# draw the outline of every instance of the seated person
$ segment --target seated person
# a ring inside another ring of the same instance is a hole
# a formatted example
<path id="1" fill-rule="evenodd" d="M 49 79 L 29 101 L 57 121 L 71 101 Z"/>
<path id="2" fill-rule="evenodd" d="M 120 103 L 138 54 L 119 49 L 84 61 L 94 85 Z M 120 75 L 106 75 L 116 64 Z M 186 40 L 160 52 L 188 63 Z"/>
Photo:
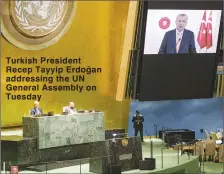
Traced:
<path id="1" fill-rule="evenodd" d="M 34 103 L 34 109 L 33 107 L 30 111 L 30 115 L 35 116 L 41 115 L 42 114 L 42 110 L 39 106 L 39 103 L 40 102 L 36 101 Z"/>
<path id="2" fill-rule="evenodd" d="M 69 114 L 73 114 L 77 113 L 76 109 L 73 107 L 75 106 L 74 102 L 70 102 L 69 105 L 70 106 L 65 107 L 64 111 L 62 112 L 65 112 Z"/>
<path id="3" fill-rule="evenodd" d="M 89 110 L 90 113 L 94 113 L 95 112 L 94 108 L 92 108 Z"/>

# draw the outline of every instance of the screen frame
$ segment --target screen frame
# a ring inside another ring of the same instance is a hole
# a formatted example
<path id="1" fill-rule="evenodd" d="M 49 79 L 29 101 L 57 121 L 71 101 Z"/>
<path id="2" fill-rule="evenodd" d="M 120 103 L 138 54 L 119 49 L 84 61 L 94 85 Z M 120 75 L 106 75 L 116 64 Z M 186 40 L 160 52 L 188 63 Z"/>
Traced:
<path id="1" fill-rule="evenodd" d="M 164 0 L 151 0 L 147 1 L 144 1 L 143 15 L 142 22 L 142 31 L 140 36 L 139 37 L 140 41 L 140 45 L 139 60 L 138 74 L 137 81 L 136 86 L 137 84 L 136 91 L 136 96 L 133 96 L 134 98 L 139 99 L 141 82 L 141 74 L 143 58 L 144 55 L 149 55 L 150 57 L 150 54 L 144 54 L 145 41 L 146 29 L 147 20 L 148 10 L 172 10 L 170 9 L 177 10 L 182 10 L 180 9 L 189 10 L 221 10 L 221 14 L 219 30 L 218 36 L 216 53 L 209 53 L 207 54 L 212 54 L 216 56 L 216 61 L 215 66 L 213 72 L 213 80 L 212 85 L 214 86 L 215 82 L 215 77 L 217 72 L 218 60 L 220 54 L 221 38 L 223 28 L 222 24 L 223 14 L 223 1 L 221 0 L 208 0 L 203 2 L 199 0 L 193 1 L 192 0 L 193 4 L 189 2 L 191 1 L 181 0 L 172 1 Z M 214 92 L 214 87 L 212 87 L 211 93 L 213 94 Z"/>
<path id="2" fill-rule="evenodd" d="M 214 88 L 213 83 L 213 76 L 214 68 L 216 65 L 216 59 L 215 54 L 209 54 L 203 53 L 201 54 L 191 54 L 193 55 L 186 54 L 182 54 L 180 57 L 180 54 L 170 54 L 166 55 L 162 54 L 152 54 L 149 59 L 149 55 L 144 55 L 143 57 L 142 76 L 141 74 L 142 85 L 140 86 L 140 90 L 139 101 L 154 101 L 169 100 L 173 100 L 194 99 L 213 98 L 212 88 Z M 148 83 L 148 81 L 152 81 L 154 83 Z M 174 81 L 170 79 L 175 79 Z"/>

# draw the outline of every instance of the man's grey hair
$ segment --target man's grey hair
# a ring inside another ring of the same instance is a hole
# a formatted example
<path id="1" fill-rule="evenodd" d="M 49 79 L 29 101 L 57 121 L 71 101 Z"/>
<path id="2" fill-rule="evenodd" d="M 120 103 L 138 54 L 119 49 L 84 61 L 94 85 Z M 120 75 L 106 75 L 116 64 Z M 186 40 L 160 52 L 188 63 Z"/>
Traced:
<path id="1" fill-rule="evenodd" d="M 36 101 L 34 103 L 35 106 L 36 104 L 39 105 L 39 103 L 40 102 Z"/>
<path id="2" fill-rule="evenodd" d="M 179 14 L 176 19 L 180 16 L 186 17 L 184 16 L 186 16 L 188 20 L 188 16 L 185 14 Z"/>
<path id="3" fill-rule="evenodd" d="M 74 102 L 70 102 L 69 105 L 70 106 L 74 106 Z"/>

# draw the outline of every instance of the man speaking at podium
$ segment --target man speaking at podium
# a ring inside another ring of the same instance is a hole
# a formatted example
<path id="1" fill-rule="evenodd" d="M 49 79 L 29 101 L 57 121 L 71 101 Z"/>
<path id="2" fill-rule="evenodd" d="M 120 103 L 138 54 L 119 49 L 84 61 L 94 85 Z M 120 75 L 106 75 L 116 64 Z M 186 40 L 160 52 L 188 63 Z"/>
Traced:
<path id="1" fill-rule="evenodd" d="M 176 29 L 166 32 L 161 44 L 159 51 L 159 54 L 177 54 L 192 53 L 196 53 L 195 43 L 194 34 L 192 31 L 185 29 L 186 25 L 187 25 L 188 17 L 186 14 L 179 14 L 176 18 Z"/>

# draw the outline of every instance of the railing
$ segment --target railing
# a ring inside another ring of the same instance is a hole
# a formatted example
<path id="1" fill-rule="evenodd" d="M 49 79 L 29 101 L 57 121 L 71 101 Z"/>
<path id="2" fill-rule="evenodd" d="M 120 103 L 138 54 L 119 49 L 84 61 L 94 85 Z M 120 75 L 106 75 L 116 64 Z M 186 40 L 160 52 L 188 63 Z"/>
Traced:
<path id="1" fill-rule="evenodd" d="M 201 147 L 197 145 L 195 140 L 189 139 L 182 139 L 177 137 L 173 137 L 175 141 L 177 144 L 177 160 L 178 166 L 180 161 L 180 156 L 184 155 L 183 154 L 184 149 L 183 148 L 183 142 L 186 142 L 185 147 L 187 146 L 188 148 L 184 150 L 190 149 L 193 150 L 193 153 L 189 152 L 188 150 L 186 153 L 188 156 L 188 160 L 190 160 L 190 155 L 192 154 L 192 156 L 196 156 L 196 152 L 199 152 L 199 156 L 198 154 L 199 160 L 200 172 L 203 173 L 204 173 L 204 160 L 202 151 Z M 168 138 L 166 146 L 167 145 L 167 147 L 165 148 L 161 148 L 161 164 L 163 169 L 163 152 L 164 150 L 169 148 L 168 144 L 169 146 L 170 142 L 169 144 L 169 140 Z M 194 145 L 194 149 L 189 148 L 193 145 Z M 164 137 L 162 137 L 162 142 L 164 141 Z M 166 129 L 166 127 L 162 127 L 164 126 L 161 127 Z M 196 148 L 197 146 L 198 148 L 198 149 Z M 158 126 L 157 124 L 156 126 Z M 171 128 L 170 130 L 172 130 Z M 190 140 L 192 141 L 189 141 Z"/>
<path id="2" fill-rule="evenodd" d="M 214 97 L 224 97 L 224 74 L 223 69 L 222 67 L 218 67 L 217 72 L 215 84 Z"/>
<path id="3" fill-rule="evenodd" d="M 224 76 L 223 72 L 217 72 L 215 86 L 215 95 L 214 93 L 215 97 L 224 97 Z"/>
<path id="4" fill-rule="evenodd" d="M 164 157 L 163 152 L 165 151 L 163 150 L 168 150 L 168 148 L 167 147 L 163 147 L 162 149 L 161 147 L 161 167 L 163 170 L 164 164 L 164 158 L 163 160 Z M 177 165 L 181 164 L 180 163 L 180 149 L 178 145 L 177 156 Z M 190 158 L 189 159 L 190 161 Z"/>
<path id="5" fill-rule="evenodd" d="M 68 162 L 73 161 L 73 163 L 76 163 L 72 166 L 79 166 L 79 170 L 77 167 L 76 170 L 78 170 L 72 173 L 76 173 L 83 174 L 87 172 L 88 171 L 83 171 L 82 169 L 87 169 L 81 165 L 86 164 L 91 160 L 96 161 L 94 160 L 99 160 L 99 159 L 106 162 L 104 167 L 106 166 L 108 170 L 107 173 L 112 173 L 112 166 L 114 162 L 113 155 L 109 155 L 107 156 L 95 157 L 91 158 L 75 159 L 68 160 L 62 161 L 56 161 L 42 162 L 30 163 L 26 165 L 19 165 L 14 163 L 13 165 L 11 162 L 2 162 L 3 166 L 3 170 L 0 172 L 4 174 L 8 174 L 12 173 L 10 171 L 11 166 L 16 166 L 21 170 L 27 170 L 27 166 L 28 167 L 32 166 L 34 168 L 34 172 L 36 170 L 34 166 L 38 166 L 43 165 L 45 169 L 40 173 L 43 173 L 48 174 L 49 170 L 49 166 L 54 163 L 59 164 L 63 162 Z M 102 173 L 102 171 L 98 171 L 101 173 Z M 32 171 L 33 169 L 32 170 L 28 169 L 28 170 Z M 86 162 L 87 160 L 88 162 Z M 50 170 L 52 170 L 51 168 Z M 90 171 L 90 168 L 89 169 Z"/>
<path id="6" fill-rule="evenodd" d="M 187 146 L 186 144 L 185 146 L 189 147 L 188 149 L 190 149 L 190 146 L 192 146 L 193 143 L 194 145 L 193 153 L 192 155 L 196 156 L 196 152 L 199 152 L 199 156 L 200 170 L 201 173 L 204 173 L 204 157 L 203 159 L 204 152 L 202 156 L 202 147 L 201 147 L 197 145 L 195 140 L 191 140 L 193 141 L 187 142 Z M 177 141 L 180 143 L 181 149 L 181 155 L 183 155 L 183 142 L 190 140 L 192 139 L 181 139 L 174 137 L 176 140 Z M 190 154 L 192 153 L 188 152 L 187 153 L 189 161 L 190 159 Z M 179 153 L 180 149 L 179 151 L 179 145 L 178 148 L 178 155 Z M 198 151 L 196 147 L 200 148 L 199 149 Z M 203 170 L 202 168 L 203 166 Z"/>
<path id="7" fill-rule="evenodd" d="M 161 148 L 161 166 L 163 170 L 163 151 L 168 148 Z"/>

